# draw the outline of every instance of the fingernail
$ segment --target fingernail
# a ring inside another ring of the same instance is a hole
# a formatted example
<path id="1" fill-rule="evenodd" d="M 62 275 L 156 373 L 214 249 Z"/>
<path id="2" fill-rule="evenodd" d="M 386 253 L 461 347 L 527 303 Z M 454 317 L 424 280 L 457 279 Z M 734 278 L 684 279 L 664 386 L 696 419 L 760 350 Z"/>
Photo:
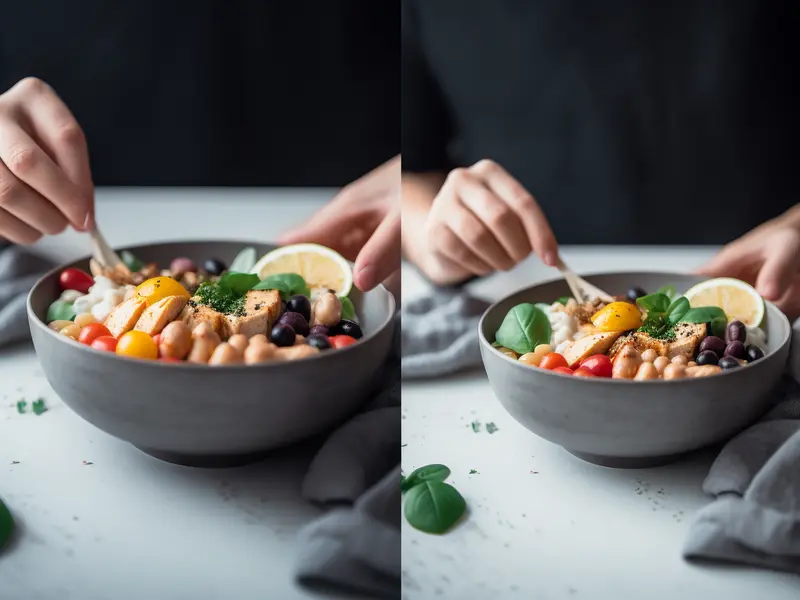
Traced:
<path id="1" fill-rule="evenodd" d="M 779 296 L 778 290 L 775 284 L 770 282 L 762 285 L 760 291 L 759 289 L 759 294 L 769 300 L 777 300 Z"/>
<path id="2" fill-rule="evenodd" d="M 557 254 L 552 251 L 547 251 L 544 257 L 544 261 L 546 265 L 551 266 L 555 266 L 557 261 Z"/>
<path id="3" fill-rule="evenodd" d="M 93 212 L 89 211 L 86 216 L 82 227 L 83 231 L 88 231 L 92 229 L 94 225 L 94 221 Z"/>
<path id="4" fill-rule="evenodd" d="M 369 291 L 374 285 L 370 278 L 373 270 L 371 265 L 367 265 L 358 269 L 354 275 L 354 281 L 356 285 L 362 292 Z"/>

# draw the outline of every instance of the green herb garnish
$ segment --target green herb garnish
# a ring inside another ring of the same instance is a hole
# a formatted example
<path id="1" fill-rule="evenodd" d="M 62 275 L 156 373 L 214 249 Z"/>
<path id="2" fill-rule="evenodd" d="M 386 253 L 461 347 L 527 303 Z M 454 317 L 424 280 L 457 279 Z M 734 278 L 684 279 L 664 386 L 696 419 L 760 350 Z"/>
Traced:
<path id="1" fill-rule="evenodd" d="M 489 434 L 493 434 L 495 432 L 499 430 L 499 428 L 492 422 L 488 422 L 490 423 L 486 423 L 486 430 Z"/>
<path id="2" fill-rule="evenodd" d="M 257 252 L 255 248 L 251 247 L 246 247 L 239 252 L 231 263 L 229 269 L 229 271 L 241 273 L 249 273 L 256 263 L 257 259 Z"/>
<path id="3" fill-rule="evenodd" d="M 342 308 L 341 319 L 354 320 L 355 316 L 355 308 L 352 301 L 348 297 L 344 296 L 339 297 L 341 304 Z"/>
<path id="4" fill-rule="evenodd" d="M 480 429 L 481 426 L 479 421 L 473 421 L 472 420 L 471 425 L 473 432 L 477 433 L 481 430 Z"/>
<path id="5" fill-rule="evenodd" d="M 667 341 L 673 341 L 676 337 L 674 326 L 679 323 L 709 323 L 713 335 L 724 334 L 724 329 L 727 323 L 727 318 L 724 312 L 720 307 L 712 306 L 692 308 L 687 298 L 683 296 L 670 300 L 669 296 L 661 291 L 675 290 L 670 286 L 666 286 L 657 293 L 645 296 L 637 299 L 637 304 L 647 310 L 647 316 L 638 331 L 643 332 L 656 339 Z"/>
<path id="6" fill-rule="evenodd" d="M 22 400 L 17 401 L 16 406 L 19 414 L 23 414 L 24 413 L 26 409 L 27 403 L 24 399 L 20 399 Z"/>
<path id="7" fill-rule="evenodd" d="M 470 475 L 474 474 L 478 474 L 478 471 L 474 469 L 470 469 L 469 473 Z"/>
<path id="8" fill-rule="evenodd" d="M 142 261 L 132 253 L 129 251 L 125 250 L 120 253 L 120 257 L 124 264 L 128 267 L 130 271 L 135 272 L 139 272 L 144 266 L 144 262 Z"/>
<path id="9" fill-rule="evenodd" d="M 459 492 L 452 486 L 443 481 L 450 475 L 450 469 L 444 465 L 434 464 L 419 468 L 406 477 L 401 478 L 401 488 L 405 495 L 404 506 L 404 513 L 408 522 L 415 528 L 428 533 L 441 534 L 450 529 L 464 514 L 466 510 L 466 502 Z"/>
<path id="10" fill-rule="evenodd" d="M 200 298 L 201 303 L 219 312 L 236 316 L 244 316 L 245 297 L 234 293 L 229 289 L 208 282 L 200 283 L 195 295 Z"/>
<path id="11" fill-rule="evenodd" d="M 262 280 L 251 289 L 258 290 L 278 290 L 283 300 L 287 301 L 291 296 L 298 295 L 310 296 L 310 291 L 302 276 L 294 273 L 287 273 L 283 274 L 277 274 L 269 276 Z"/>
<path id="12" fill-rule="evenodd" d="M 32 403 L 32 407 L 33 411 L 37 416 L 40 415 L 48 410 L 45 404 L 45 400 L 43 398 L 39 398 Z"/>
<path id="13" fill-rule="evenodd" d="M 506 315 L 500 327 L 495 334 L 495 339 L 503 346 L 511 349 L 521 355 L 533 351 L 536 346 L 549 343 L 551 334 L 551 326 L 547 315 L 540 309 L 529 303 L 523 303 L 513 307 Z"/>
<path id="14" fill-rule="evenodd" d="M 564 305 L 565 307 L 570 298 L 568 297 L 560 297 L 555 300 L 555 303 L 558 303 Z"/>

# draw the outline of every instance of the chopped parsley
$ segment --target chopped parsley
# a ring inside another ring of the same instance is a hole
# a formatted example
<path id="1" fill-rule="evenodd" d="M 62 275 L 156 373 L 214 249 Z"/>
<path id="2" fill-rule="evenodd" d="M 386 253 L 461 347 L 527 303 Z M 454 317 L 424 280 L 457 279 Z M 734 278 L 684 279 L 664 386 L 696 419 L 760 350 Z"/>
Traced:
<path id="1" fill-rule="evenodd" d="M 37 416 L 40 415 L 48 410 L 45 404 L 44 398 L 39 398 L 32 403 L 32 407 L 33 411 Z"/>
<path id="2" fill-rule="evenodd" d="M 473 432 L 477 433 L 481 430 L 480 429 L 481 426 L 479 421 L 472 421 L 471 425 Z"/>
<path id="3" fill-rule="evenodd" d="M 495 432 L 499 429 L 493 422 L 490 422 L 486 424 L 486 430 L 489 434 L 493 434 Z"/>
<path id="4" fill-rule="evenodd" d="M 666 341 L 674 341 L 676 337 L 674 325 L 669 325 L 659 320 L 654 319 L 650 320 L 646 320 L 644 324 L 637 330 L 644 333 L 655 339 Z"/>
<path id="5" fill-rule="evenodd" d="M 205 282 L 200 285 L 195 293 L 200 299 L 201 303 L 219 312 L 236 316 L 243 316 L 245 313 L 245 297 L 235 294 L 230 290 L 215 284 Z"/>
<path id="6" fill-rule="evenodd" d="M 24 413 L 26 409 L 27 403 L 23 398 L 16 403 L 17 410 L 19 414 L 23 414 Z"/>
<path id="7" fill-rule="evenodd" d="M 478 474 L 478 471 L 474 469 L 470 469 L 469 473 L 470 475 L 474 474 Z"/>

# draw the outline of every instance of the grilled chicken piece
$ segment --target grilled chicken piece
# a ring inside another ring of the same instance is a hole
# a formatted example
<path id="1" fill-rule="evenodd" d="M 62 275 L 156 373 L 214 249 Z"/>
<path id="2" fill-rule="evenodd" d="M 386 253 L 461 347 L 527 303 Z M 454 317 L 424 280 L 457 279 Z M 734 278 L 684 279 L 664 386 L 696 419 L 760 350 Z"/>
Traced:
<path id="1" fill-rule="evenodd" d="M 113 336 L 117 338 L 123 334 L 133 329 L 146 308 L 146 300 L 135 296 L 124 301 L 114 308 L 105 320 L 104 324 Z"/>
<path id="2" fill-rule="evenodd" d="M 225 319 L 225 315 L 205 305 L 199 303 L 199 298 L 196 297 L 191 299 L 181 313 L 179 318 L 192 330 L 202 323 L 207 323 L 213 331 L 222 336 L 223 332 L 223 324 Z"/>
<path id="3" fill-rule="evenodd" d="M 187 298 L 180 296 L 168 296 L 152 305 L 145 310 L 135 325 L 134 330 L 143 331 L 151 336 L 160 333 L 168 323 L 176 319 L 183 309 L 187 302 Z"/>
<path id="4" fill-rule="evenodd" d="M 587 357 L 597 354 L 605 354 L 614 343 L 620 336 L 622 332 L 601 332 L 589 334 L 575 341 L 563 355 L 571 369 L 574 368 Z"/>
<path id="5" fill-rule="evenodd" d="M 658 340 L 643 332 L 635 331 L 619 338 L 613 345 L 608 352 L 609 357 L 613 360 L 624 347 L 632 347 L 640 353 L 647 349 L 654 349 L 659 355 L 671 358 L 681 355 L 691 359 L 696 352 L 700 343 L 707 335 L 707 324 L 680 323 L 675 326 L 675 341 Z"/>
<path id="6" fill-rule="evenodd" d="M 225 339 L 236 334 L 243 334 L 249 338 L 258 334 L 268 335 L 279 316 L 281 308 L 281 299 L 278 290 L 251 290 L 245 294 L 244 315 L 225 315 L 223 326 Z"/>

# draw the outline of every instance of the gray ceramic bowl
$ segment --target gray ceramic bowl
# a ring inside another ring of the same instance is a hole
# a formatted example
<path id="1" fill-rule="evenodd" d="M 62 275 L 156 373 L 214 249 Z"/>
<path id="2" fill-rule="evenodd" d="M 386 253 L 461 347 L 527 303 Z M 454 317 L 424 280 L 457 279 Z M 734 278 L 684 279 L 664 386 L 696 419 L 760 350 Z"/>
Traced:
<path id="1" fill-rule="evenodd" d="M 383 286 L 365 294 L 352 294 L 365 336 L 357 344 L 296 362 L 214 367 L 131 359 L 93 350 L 47 328 L 44 319 L 48 306 L 59 294 L 58 275 L 68 265 L 88 270 L 88 258 L 52 270 L 35 285 L 28 298 L 28 313 L 34 346 L 49 383 L 66 404 L 88 422 L 162 460 L 205 467 L 244 463 L 258 458 L 268 451 L 326 431 L 353 413 L 376 387 L 392 343 L 395 300 Z M 215 256 L 228 264 L 244 246 L 256 246 L 260 256 L 275 246 L 242 242 L 180 242 L 131 247 L 131 251 L 145 261 L 168 265 L 173 257 L 186 256 L 198 262 Z"/>
<path id="2" fill-rule="evenodd" d="M 491 347 L 495 334 L 508 310 L 522 302 L 551 302 L 557 297 L 571 295 L 563 279 L 521 290 L 491 306 L 482 317 L 479 326 L 480 347 L 485 368 L 494 393 L 508 412 L 524 427 L 587 461 L 606 466 L 629 468 L 651 466 L 672 461 L 684 453 L 723 441 L 755 421 L 765 412 L 786 364 L 789 352 L 791 327 L 785 315 L 772 304 L 767 303 L 767 330 L 769 351 L 764 358 L 746 367 L 705 378 L 670 381 L 642 381 L 578 378 L 526 366 L 503 355 Z M 638 285 L 651 292 L 669 283 L 681 291 L 702 280 L 697 277 L 664 273 L 615 273 L 586 276 L 587 280 L 612 294 L 624 294 L 628 288 Z"/>

